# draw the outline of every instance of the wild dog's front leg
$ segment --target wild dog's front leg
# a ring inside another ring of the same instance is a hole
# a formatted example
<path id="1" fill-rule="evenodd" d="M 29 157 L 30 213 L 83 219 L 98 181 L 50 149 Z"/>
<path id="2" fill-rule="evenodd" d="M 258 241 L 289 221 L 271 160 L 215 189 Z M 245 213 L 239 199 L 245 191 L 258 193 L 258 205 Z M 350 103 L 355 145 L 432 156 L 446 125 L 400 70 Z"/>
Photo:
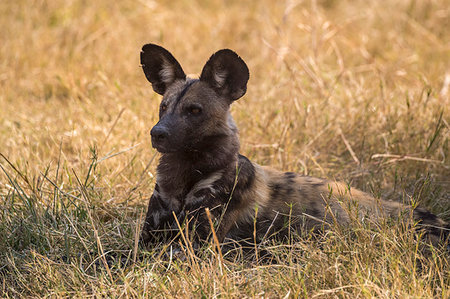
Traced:
<path id="1" fill-rule="evenodd" d="M 147 212 L 144 223 L 141 233 L 140 240 L 141 244 L 145 246 L 151 243 L 155 243 L 160 240 L 161 240 L 164 235 L 163 230 L 170 227 L 170 225 L 173 220 L 173 212 L 178 215 L 179 211 L 179 206 L 175 204 L 174 205 L 175 201 L 165 198 L 159 193 L 159 188 L 157 184 L 153 193 L 150 199 Z"/>
<path id="2" fill-rule="evenodd" d="M 226 222 L 228 211 L 224 210 L 226 206 L 226 203 L 222 202 L 221 197 L 214 193 L 212 188 L 206 188 L 204 189 L 198 190 L 194 193 L 188 194 L 185 201 L 185 209 L 187 213 L 187 219 L 189 223 L 190 232 L 193 232 L 194 242 L 206 241 L 212 232 L 210 221 L 217 224 L 217 221 L 223 218 Z M 230 226 L 224 225 L 220 222 L 218 226 L 215 227 L 217 236 L 220 242 L 222 242 Z M 206 212 L 207 208 L 210 211 L 209 216 Z"/>

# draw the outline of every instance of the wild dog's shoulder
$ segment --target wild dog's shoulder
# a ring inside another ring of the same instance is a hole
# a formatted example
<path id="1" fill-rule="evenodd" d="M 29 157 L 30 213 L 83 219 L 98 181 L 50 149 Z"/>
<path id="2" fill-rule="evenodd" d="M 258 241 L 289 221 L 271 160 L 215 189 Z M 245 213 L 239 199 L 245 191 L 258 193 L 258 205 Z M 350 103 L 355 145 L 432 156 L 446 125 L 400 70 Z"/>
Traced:
<path id="1" fill-rule="evenodd" d="M 245 189 L 250 188 L 255 181 L 256 171 L 255 165 L 246 157 L 240 154 L 239 153 L 238 159 L 237 168 L 236 172 L 237 184 L 239 184 L 239 187 Z"/>
<path id="2" fill-rule="evenodd" d="M 239 153 L 237 176 L 237 181 L 236 188 L 247 191 L 251 191 L 264 190 L 268 189 L 273 179 L 276 175 L 277 171 L 269 167 L 262 166 L 256 163 L 251 161 L 246 157 L 240 154 Z M 261 193 L 267 193 L 266 191 Z"/>

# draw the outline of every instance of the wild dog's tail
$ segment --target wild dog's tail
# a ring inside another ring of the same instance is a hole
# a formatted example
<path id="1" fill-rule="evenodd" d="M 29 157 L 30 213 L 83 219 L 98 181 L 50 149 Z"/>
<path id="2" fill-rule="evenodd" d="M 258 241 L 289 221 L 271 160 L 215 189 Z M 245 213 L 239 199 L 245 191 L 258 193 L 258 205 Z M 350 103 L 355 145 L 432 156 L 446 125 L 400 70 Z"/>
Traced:
<path id="1" fill-rule="evenodd" d="M 337 182 L 329 183 L 333 190 L 337 190 L 338 197 L 346 197 L 356 199 L 361 207 L 365 208 L 371 211 L 374 216 L 380 215 L 391 217 L 406 217 L 410 214 L 405 211 L 411 211 L 411 206 L 396 201 L 376 200 L 373 197 L 366 193 L 356 189 L 348 190 L 347 186 Z M 435 246 L 439 246 L 443 244 L 447 244 L 447 247 L 450 251 L 450 225 L 434 214 L 422 207 L 415 207 L 412 214 L 414 221 L 418 222 L 417 227 L 424 230 L 426 239 Z"/>
<path id="2" fill-rule="evenodd" d="M 416 207 L 413 212 L 414 219 L 419 222 L 418 225 L 424 229 L 427 237 L 433 245 L 443 244 L 447 244 L 447 250 L 450 250 L 450 224 L 445 222 L 434 214 L 425 209 L 421 207 Z"/>

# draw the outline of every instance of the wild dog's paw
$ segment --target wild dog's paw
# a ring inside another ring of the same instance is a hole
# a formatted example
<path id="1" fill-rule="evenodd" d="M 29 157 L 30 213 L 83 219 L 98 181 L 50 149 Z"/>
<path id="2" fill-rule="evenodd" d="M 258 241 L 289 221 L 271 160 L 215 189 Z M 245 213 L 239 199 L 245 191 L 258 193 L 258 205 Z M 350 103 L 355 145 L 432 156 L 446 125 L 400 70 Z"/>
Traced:
<path id="1" fill-rule="evenodd" d="M 145 231 L 142 231 L 141 233 L 138 241 L 139 247 L 143 248 L 147 248 L 148 244 L 149 245 L 151 238 L 149 233 Z"/>

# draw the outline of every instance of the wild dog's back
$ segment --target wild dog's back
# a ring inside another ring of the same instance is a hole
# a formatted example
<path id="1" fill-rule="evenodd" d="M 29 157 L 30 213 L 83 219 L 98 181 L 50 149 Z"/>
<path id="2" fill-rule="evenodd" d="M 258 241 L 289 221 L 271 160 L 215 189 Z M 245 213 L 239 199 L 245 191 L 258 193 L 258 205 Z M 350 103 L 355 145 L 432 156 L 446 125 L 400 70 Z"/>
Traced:
<path id="1" fill-rule="evenodd" d="M 437 243 L 447 224 L 433 214 L 419 207 L 411 211 L 411 206 L 395 201 L 389 201 L 375 198 L 364 192 L 343 183 L 320 178 L 300 175 L 292 172 L 281 172 L 274 169 L 253 163 L 241 155 L 240 164 L 251 163 L 255 177 L 253 186 L 245 192 L 241 192 L 242 200 L 245 206 L 236 226 L 229 232 L 228 236 L 237 237 L 252 236 L 255 215 L 259 239 L 273 235 L 283 236 L 291 229 L 308 231 L 327 227 L 335 222 L 341 225 L 349 224 L 351 216 L 370 221 L 376 221 L 383 217 L 403 217 L 406 221 L 412 211 L 414 219 L 425 226 L 433 243 Z M 245 172 L 240 174 L 238 180 L 245 176 Z M 239 182 L 236 188 L 240 188 Z"/>

